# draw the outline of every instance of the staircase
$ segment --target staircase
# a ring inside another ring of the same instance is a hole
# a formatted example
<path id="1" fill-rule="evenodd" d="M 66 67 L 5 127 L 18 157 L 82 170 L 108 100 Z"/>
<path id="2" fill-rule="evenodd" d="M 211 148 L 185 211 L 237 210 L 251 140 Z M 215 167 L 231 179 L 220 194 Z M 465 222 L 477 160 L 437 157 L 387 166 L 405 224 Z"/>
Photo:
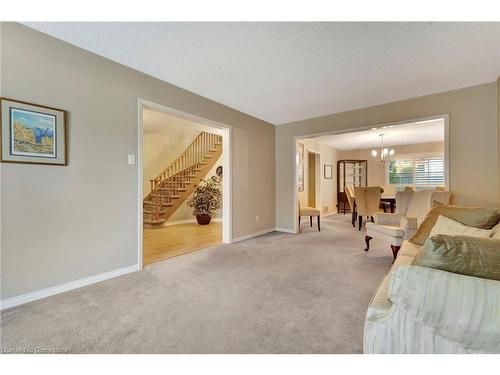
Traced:
<path id="1" fill-rule="evenodd" d="M 206 132 L 201 132 L 182 154 L 155 178 L 150 180 L 151 188 L 150 193 L 143 198 L 143 223 L 151 227 L 161 227 L 173 214 L 192 193 L 195 187 L 207 174 L 213 167 L 222 154 L 222 136 Z"/>

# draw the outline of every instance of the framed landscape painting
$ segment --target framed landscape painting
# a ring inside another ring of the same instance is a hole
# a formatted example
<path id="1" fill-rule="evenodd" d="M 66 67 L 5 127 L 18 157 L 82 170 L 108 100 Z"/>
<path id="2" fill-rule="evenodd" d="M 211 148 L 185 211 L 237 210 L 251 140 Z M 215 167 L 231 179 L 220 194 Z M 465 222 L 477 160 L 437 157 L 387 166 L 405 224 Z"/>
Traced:
<path id="1" fill-rule="evenodd" d="M 65 111 L 59 109 L 37 105 L 5 98 L 1 98 L 1 162 L 59 165 L 66 165 L 66 136 Z"/>

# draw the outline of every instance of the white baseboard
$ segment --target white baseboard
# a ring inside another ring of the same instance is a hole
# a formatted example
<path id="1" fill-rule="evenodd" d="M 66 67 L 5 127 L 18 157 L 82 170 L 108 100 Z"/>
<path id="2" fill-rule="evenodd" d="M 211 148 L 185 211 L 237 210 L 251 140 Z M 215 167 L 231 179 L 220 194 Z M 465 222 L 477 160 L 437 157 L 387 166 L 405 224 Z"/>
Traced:
<path id="1" fill-rule="evenodd" d="M 170 226 L 183 224 L 190 223 L 195 223 L 197 222 L 195 218 L 191 219 L 182 220 L 174 221 L 168 221 L 162 226 Z M 214 222 L 223 222 L 223 219 L 221 218 L 212 218 L 211 221 Z"/>
<path id="2" fill-rule="evenodd" d="M 247 235 L 232 239 L 231 243 L 235 243 L 243 241 L 259 236 L 270 233 L 275 231 L 275 227 L 271 228 L 257 232 L 252 233 Z"/>
<path id="3" fill-rule="evenodd" d="M 54 295 L 93 284 L 133 272 L 138 271 L 140 267 L 137 264 L 125 267 L 99 274 L 51 287 L 2 300 L 0 300 L 0 310 L 2 310 Z M 231 243 L 236 243 L 276 231 L 295 234 L 296 232 L 288 228 L 274 227 L 233 239 Z M 190 221 L 176 221 L 169 225 L 175 225 L 184 222 L 192 222 Z M 216 218 L 212 221 L 222 221 L 222 218 Z"/>
<path id="4" fill-rule="evenodd" d="M 51 287 L 33 292 L 28 293 L 18 296 L 5 299 L 0 301 L 0 310 L 2 310 L 54 295 L 89 285 L 116 277 L 133 272 L 138 271 L 140 267 L 137 264 L 129 266 L 77 280 Z"/>
<path id="5" fill-rule="evenodd" d="M 292 229 L 286 228 L 277 227 L 276 226 L 275 231 L 282 232 L 286 233 L 297 234 L 297 231 L 296 231 Z"/>

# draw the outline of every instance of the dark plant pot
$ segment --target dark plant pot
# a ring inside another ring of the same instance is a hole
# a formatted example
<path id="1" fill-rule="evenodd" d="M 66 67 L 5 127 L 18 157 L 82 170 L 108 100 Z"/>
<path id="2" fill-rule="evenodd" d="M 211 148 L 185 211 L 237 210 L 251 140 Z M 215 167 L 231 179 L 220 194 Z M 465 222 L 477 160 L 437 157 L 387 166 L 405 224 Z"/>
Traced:
<path id="1" fill-rule="evenodd" d="M 196 215 L 196 219 L 199 225 L 207 225 L 209 224 L 211 220 L 211 216 L 207 214 L 203 214 L 205 215 Z"/>

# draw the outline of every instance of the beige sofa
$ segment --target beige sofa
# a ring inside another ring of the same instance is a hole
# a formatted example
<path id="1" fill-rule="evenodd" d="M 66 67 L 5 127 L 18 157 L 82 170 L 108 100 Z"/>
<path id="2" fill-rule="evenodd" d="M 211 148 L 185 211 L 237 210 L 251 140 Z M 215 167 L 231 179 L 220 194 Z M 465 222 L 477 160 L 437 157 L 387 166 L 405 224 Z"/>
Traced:
<path id="1" fill-rule="evenodd" d="M 429 268 L 411 266 L 411 262 L 421 247 L 404 240 L 397 257 L 389 272 L 379 286 L 369 305 L 364 326 L 364 353 L 500 353 L 500 281 L 472 277 Z"/>

